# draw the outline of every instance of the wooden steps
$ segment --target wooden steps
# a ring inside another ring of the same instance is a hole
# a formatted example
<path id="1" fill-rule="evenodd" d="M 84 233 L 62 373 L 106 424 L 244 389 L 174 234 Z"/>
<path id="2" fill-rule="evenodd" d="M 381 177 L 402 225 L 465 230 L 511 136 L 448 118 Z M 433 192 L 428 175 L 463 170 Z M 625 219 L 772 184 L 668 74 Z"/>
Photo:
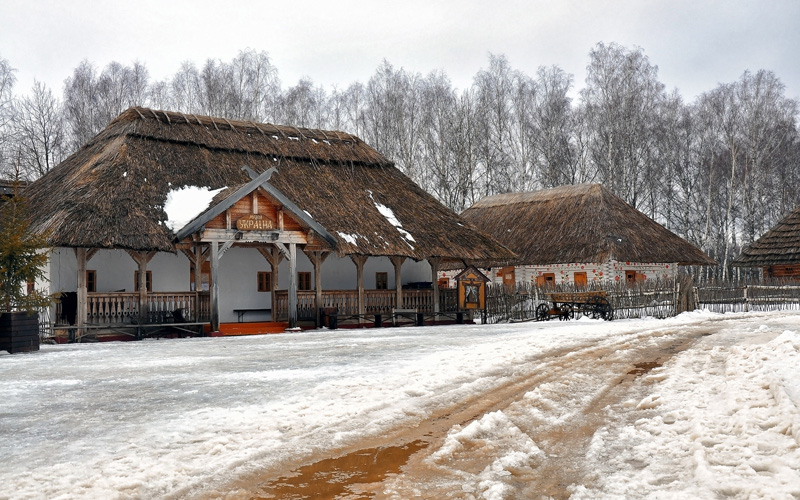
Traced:
<path id="1" fill-rule="evenodd" d="M 250 335 L 265 334 L 282 333 L 289 327 L 288 322 L 244 322 L 240 323 L 220 323 L 220 331 L 211 333 L 211 336 L 229 336 Z"/>

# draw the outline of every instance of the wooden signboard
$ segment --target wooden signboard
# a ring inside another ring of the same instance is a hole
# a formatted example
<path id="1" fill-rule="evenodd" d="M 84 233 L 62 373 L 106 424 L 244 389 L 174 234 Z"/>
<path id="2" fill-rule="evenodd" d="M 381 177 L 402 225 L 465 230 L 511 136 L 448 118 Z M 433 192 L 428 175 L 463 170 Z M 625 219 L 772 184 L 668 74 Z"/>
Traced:
<path id="1" fill-rule="evenodd" d="M 458 304 L 460 310 L 481 310 L 485 309 L 486 301 L 486 283 L 490 280 L 474 266 L 470 266 L 455 277 L 457 283 L 458 295 Z"/>
<path id="2" fill-rule="evenodd" d="M 236 221 L 236 226 L 239 231 L 265 231 L 274 229 L 274 222 L 270 219 L 261 214 L 251 214 L 241 218 Z"/>

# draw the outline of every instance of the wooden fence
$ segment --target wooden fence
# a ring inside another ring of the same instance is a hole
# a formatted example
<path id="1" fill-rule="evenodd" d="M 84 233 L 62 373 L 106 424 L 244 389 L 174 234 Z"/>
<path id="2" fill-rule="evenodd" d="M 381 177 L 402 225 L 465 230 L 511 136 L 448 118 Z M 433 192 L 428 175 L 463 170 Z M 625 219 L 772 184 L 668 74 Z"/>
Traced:
<path id="1" fill-rule="evenodd" d="M 800 287 L 797 283 L 773 282 L 729 282 L 703 285 L 695 287 L 695 300 L 698 307 L 716 312 L 735 312 L 785 310 L 800 310 Z"/>
<path id="2" fill-rule="evenodd" d="M 654 317 L 662 318 L 674 315 L 680 292 L 680 284 L 672 280 L 664 281 L 650 280 L 652 281 L 638 283 L 634 286 L 603 284 L 577 288 L 571 284 L 564 284 L 542 287 L 527 283 L 518 283 L 513 286 L 498 284 L 489 284 L 487 291 L 487 322 L 492 323 L 507 321 L 522 321 L 534 319 L 537 305 L 549 302 L 548 293 L 571 293 L 579 291 L 589 291 L 604 290 L 614 312 L 614 318 L 620 319 L 625 318 Z"/>
<path id="3" fill-rule="evenodd" d="M 614 318 L 669 317 L 685 310 L 704 309 L 719 313 L 730 312 L 785 310 L 800 310 L 800 284 L 774 281 L 710 283 L 703 283 L 695 286 L 691 277 L 685 276 L 678 281 L 649 281 L 630 286 L 624 284 L 614 285 L 590 286 L 581 290 L 605 290 L 609 301 L 614 310 Z M 492 323 L 507 321 L 523 321 L 535 318 L 535 309 L 539 304 L 548 302 L 547 293 L 580 291 L 572 285 L 560 285 L 543 287 L 522 283 L 513 286 L 490 284 L 487 291 L 487 322 Z"/>

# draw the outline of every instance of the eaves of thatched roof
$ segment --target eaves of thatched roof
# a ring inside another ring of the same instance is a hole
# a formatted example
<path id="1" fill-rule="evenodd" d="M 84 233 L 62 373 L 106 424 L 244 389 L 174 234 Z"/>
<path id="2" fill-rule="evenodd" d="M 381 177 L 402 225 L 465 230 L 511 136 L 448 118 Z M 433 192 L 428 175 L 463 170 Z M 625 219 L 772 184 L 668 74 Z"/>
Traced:
<path id="1" fill-rule="evenodd" d="M 53 246 L 175 251 L 176 236 L 166 224 L 164 206 L 169 190 L 185 185 L 215 189 L 244 185 L 252 181 L 242 167 L 247 166 L 257 175 L 273 167 L 277 170 L 268 183 L 336 238 L 334 248 L 339 255 L 398 256 L 420 259 L 435 257 L 457 260 L 509 258 L 514 254 L 490 238 L 477 231 L 402 174 L 388 159 L 353 135 L 348 133 L 279 126 L 131 107 L 83 147 L 26 189 L 33 216 L 32 229 L 48 235 Z"/>
<path id="2" fill-rule="evenodd" d="M 685 265 L 712 265 L 716 262 L 698 249 L 640 212 L 599 184 L 581 184 L 525 193 L 509 193 L 484 198 L 462 213 L 462 217 L 518 254 L 518 259 L 508 263 L 523 265 L 620 261 L 656 263 L 677 263 Z"/>
<path id="3" fill-rule="evenodd" d="M 758 267 L 778 265 L 791 265 L 800 263 L 800 207 L 797 207 L 762 236 L 745 248 L 737 258 L 733 261 L 732 265 L 742 267 Z"/>

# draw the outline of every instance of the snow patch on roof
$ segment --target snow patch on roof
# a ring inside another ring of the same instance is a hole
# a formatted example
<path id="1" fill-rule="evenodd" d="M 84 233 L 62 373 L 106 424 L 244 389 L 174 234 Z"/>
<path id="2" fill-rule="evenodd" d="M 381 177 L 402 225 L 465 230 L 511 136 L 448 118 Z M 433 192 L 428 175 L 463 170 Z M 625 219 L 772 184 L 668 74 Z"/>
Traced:
<path id="1" fill-rule="evenodd" d="M 164 208 L 167 215 L 167 225 L 173 232 L 177 232 L 187 224 L 194 219 L 208 208 L 214 196 L 225 188 L 213 190 L 207 187 L 187 186 L 169 190 Z"/>
<path id="2" fill-rule="evenodd" d="M 356 239 L 357 239 L 359 235 L 353 234 L 341 233 L 343 232 L 337 232 L 338 235 L 347 242 L 353 245 L 357 245 Z"/>
<path id="3" fill-rule="evenodd" d="M 406 242 L 412 250 L 415 247 L 409 242 L 416 242 L 413 236 L 403 228 L 401 223 L 390 208 L 380 203 L 374 199 L 372 191 L 367 190 L 373 202 L 377 209 L 388 221 L 391 224 L 396 228 L 407 241 Z"/>

